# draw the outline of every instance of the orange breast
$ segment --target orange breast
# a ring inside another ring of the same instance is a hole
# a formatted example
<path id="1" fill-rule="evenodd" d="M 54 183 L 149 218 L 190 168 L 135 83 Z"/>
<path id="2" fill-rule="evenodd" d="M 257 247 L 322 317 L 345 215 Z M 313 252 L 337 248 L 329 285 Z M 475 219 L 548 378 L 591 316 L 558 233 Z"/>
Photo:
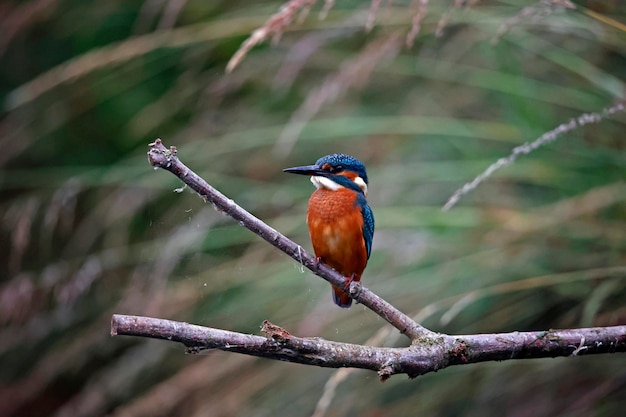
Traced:
<path id="1" fill-rule="evenodd" d="M 317 257 L 346 277 L 351 277 L 354 273 L 354 280 L 358 281 L 367 263 L 367 253 L 362 233 L 363 225 L 363 219 L 360 209 L 356 203 L 356 192 L 346 189 L 334 191 L 323 189 L 319 189 L 314 192 L 309 201 L 307 220 L 310 235 L 314 251 Z"/>

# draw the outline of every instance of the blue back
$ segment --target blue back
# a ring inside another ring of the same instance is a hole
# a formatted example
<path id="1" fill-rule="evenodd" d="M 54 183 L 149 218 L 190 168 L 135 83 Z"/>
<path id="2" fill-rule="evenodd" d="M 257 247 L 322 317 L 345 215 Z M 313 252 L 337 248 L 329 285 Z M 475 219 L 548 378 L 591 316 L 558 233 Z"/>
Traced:
<path id="1" fill-rule="evenodd" d="M 366 200 L 364 195 L 360 192 L 357 197 L 357 203 L 360 207 L 363 218 L 363 235 L 367 253 L 368 260 L 370 256 L 375 224 L 373 213 Z"/>

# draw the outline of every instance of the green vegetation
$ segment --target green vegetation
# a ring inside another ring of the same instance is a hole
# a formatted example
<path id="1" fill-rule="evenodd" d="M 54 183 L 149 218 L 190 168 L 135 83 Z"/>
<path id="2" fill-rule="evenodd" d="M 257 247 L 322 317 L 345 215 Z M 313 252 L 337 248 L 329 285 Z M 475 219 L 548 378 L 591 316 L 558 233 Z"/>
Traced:
<path id="1" fill-rule="evenodd" d="M 363 30 L 371 2 L 338 2 L 321 21 L 319 1 L 302 23 L 287 26 L 278 43 L 256 45 L 229 75 L 225 67 L 246 37 L 278 10 L 281 2 L 169 1 L 11 1 L 0 9 L 0 165 L 0 416 L 312 416 L 329 380 L 338 382 L 324 416 L 470 416 L 505 415 L 560 416 L 617 416 L 626 408 L 626 358 L 620 355 L 492 363 L 455 367 L 412 380 L 394 377 L 382 385 L 375 374 L 362 371 L 339 372 L 218 352 L 184 356 L 184 348 L 163 342 L 108 336 L 112 313 L 145 315 L 258 334 L 264 318 L 299 336 L 317 336 L 339 341 L 402 347 L 406 342 L 379 318 L 359 305 L 343 311 L 332 304 L 329 286 L 198 198 L 167 172 L 153 171 L 146 160 L 147 144 L 157 137 L 178 148 L 180 158 L 219 190 L 262 219 L 310 250 L 304 214 L 311 184 L 280 172 L 283 167 L 312 163 L 321 155 L 337 152 L 353 153 L 369 167 L 369 200 L 377 220 L 371 261 L 362 278 L 365 285 L 434 331 L 456 334 L 626 324 L 626 258 L 625 111 L 572 131 L 498 171 L 446 213 L 440 210 L 452 193 L 515 148 L 584 113 L 599 112 L 624 99 L 626 76 L 626 7 L 620 2 L 576 2 L 576 10 L 525 1 L 480 2 L 470 8 L 446 10 L 450 2 L 431 2 L 411 49 L 403 45 L 414 13 L 409 1 L 382 2 L 371 33 Z M 451 12 L 441 37 L 434 36 L 440 17 Z"/>

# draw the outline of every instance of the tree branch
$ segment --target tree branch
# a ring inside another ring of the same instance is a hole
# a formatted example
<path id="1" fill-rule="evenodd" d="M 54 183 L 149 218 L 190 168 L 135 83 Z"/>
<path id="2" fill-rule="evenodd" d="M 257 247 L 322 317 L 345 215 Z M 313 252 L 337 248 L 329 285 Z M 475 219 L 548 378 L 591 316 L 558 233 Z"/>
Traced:
<path id="1" fill-rule="evenodd" d="M 138 336 L 181 342 L 192 354 L 207 349 L 216 349 L 272 359 L 331 368 L 350 367 L 376 371 L 383 381 L 395 374 L 406 374 L 412 378 L 454 365 L 500 360 L 538 358 L 622 352 L 626 352 L 626 326 L 533 332 L 520 332 L 458 336 L 440 335 L 416 340 L 411 346 L 403 348 L 375 347 L 329 341 L 319 338 L 302 338 L 293 336 L 283 329 L 268 322 L 264 323 L 263 330 L 268 337 L 245 334 L 173 321 L 146 317 L 119 315 L 115 314 L 111 322 L 111 334 Z"/>
<path id="2" fill-rule="evenodd" d="M 146 337 L 174 341 L 184 344 L 192 353 L 207 349 L 216 349 L 273 359 L 332 368 L 351 367 L 376 371 L 383 380 L 401 372 L 413 377 L 454 365 L 500 360 L 552 357 L 621 352 L 626 352 L 626 326 L 595 328 L 455 336 L 436 333 L 423 327 L 359 283 L 353 282 L 348 289 L 350 296 L 376 313 L 412 340 L 412 345 L 404 348 L 387 348 L 366 346 L 329 341 L 319 338 L 302 338 L 294 336 L 280 327 L 265 321 L 262 330 L 267 337 L 250 335 L 167 320 L 136 316 L 112 315 L 111 334 Z M 169 170 L 207 201 L 211 202 L 217 210 L 222 211 L 333 285 L 343 289 L 345 277 L 318 261 L 301 247 L 242 208 L 207 183 L 177 159 L 175 146 L 167 149 L 158 138 L 150 147 L 148 157 L 152 166 Z"/>
<path id="3" fill-rule="evenodd" d="M 175 147 L 166 148 L 159 139 L 150 145 L 148 156 L 150 164 L 154 167 L 162 168 L 175 175 L 196 192 L 206 201 L 211 202 L 216 209 L 225 213 L 256 234 L 303 265 L 314 273 L 338 288 L 344 288 L 346 278 L 322 262 L 317 262 L 314 256 L 305 251 L 302 247 L 286 237 L 251 214 L 214 188 L 180 161 L 177 156 L 177 151 Z M 347 293 L 355 300 L 373 311 L 412 340 L 424 336 L 437 334 L 422 327 L 409 317 L 359 283 L 352 282 Z"/>

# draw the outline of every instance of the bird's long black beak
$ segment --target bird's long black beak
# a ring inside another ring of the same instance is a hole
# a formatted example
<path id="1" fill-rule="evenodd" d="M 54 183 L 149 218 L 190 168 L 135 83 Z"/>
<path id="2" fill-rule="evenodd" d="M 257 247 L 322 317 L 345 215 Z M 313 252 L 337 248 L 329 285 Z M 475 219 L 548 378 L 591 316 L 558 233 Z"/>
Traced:
<path id="1" fill-rule="evenodd" d="M 315 165 L 310 165 L 306 166 L 301 166 L 283 169 L 283 172 L 295 174 L 315 176 L 322 175 L 326 172 L 321 169 Z"/>

